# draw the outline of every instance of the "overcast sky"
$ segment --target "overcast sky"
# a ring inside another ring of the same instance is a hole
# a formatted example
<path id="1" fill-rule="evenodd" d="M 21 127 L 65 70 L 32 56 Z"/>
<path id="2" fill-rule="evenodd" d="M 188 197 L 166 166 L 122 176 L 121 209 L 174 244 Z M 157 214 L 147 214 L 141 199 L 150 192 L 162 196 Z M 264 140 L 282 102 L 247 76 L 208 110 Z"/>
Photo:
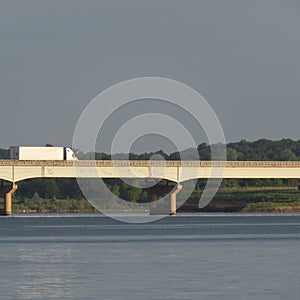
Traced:
<path id="1" fill-rule="evenodd" d="M 56 145 L 71 145 L 75 126 L 80 115 L 89 102 L 103 90 L 121 81 L 144 76 L 157 76 L 170 78 L 183 82 L 201 93 L 212 107 L 219 118 L 227 141 L 264 138 L 275 139 L 287 138 L 300 139 L 300 0 L 205 0 L 188 1 L 166 0 L 160 1 L 98 0 L 35 0 L 0 0 L 0 127 L 1 133 L 0 148 L 7 148 L 11 145 L 42 145 L 49 143 Z M 152 147 L 149 141 L 148 150 Z"/>

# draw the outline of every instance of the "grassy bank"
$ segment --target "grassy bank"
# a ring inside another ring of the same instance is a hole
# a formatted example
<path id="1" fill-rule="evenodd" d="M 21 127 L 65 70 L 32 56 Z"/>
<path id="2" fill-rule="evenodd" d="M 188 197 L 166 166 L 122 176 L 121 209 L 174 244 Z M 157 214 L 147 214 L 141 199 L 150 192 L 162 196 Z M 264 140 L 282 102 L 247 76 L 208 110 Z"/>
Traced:
<path id="1" fill-rule="evenodd" d="M 216 211 L 233 212 L 243 211 L 246 212 L 258 212 L 267 211 L 265 212 L 276 211 L 300 211 L 300 193 L 297 188 L 286 187 L 275 188 L 277 187 L 267 188 L 246 188 L 224 189 L 220 189 L 209 205 L 202 209 L 198 208 L 199 199 L 201 195 L 201 191 L 194 192 L 190 198 L 181 209 L 181 211 L 199 211 L 212 212 Z"/>
<path id="2" fill-rule="evenodd" d="M 202 209 L 198 209 L 198 204 L 202 191 L 200 190 L 194 191 L 184 205 L 180 207 L 179 211 L 190 212 L 200 212 L 260 212 L 300 212 L 300 193 L 297 188 L 285 187 L 277 187 L 259 188 L 227 188 L 220 189 L 208 206 Z M 86 199 L 59 199 L 55 198 L 49 199 L 43 199 L 36 195 L 31 198 L 15 198 L 13 201 L 13 212 L 51 212 L 55 213 L 62 212 L 98 212 Z M 107 201 L 105 209 L 109 211 L 115 211 L 121 208 L 116 201 Z M 3 207 L 3 199 L 1 199 L 0 207 Z"/>

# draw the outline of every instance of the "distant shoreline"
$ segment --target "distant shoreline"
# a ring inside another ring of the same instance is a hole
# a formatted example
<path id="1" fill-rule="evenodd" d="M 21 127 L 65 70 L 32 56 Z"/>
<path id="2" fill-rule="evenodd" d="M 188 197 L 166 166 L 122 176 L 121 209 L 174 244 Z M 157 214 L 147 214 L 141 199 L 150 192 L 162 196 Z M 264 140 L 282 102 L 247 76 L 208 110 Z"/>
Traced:
<path id="1" fill-rule="evenodd" d="M 194 191 L 187 201 L 180 207 L 178 208 L 178 212 L 190 213 L 195 212 L 214 212 L 218 213 L 235 212 L 273 212 L 287 213 L 292 212 L 300 212 L 300 193 L 296 187 L 256 187 L 234 188 L 221 188 L 210 203 L 205 207 L 200 210 L 198 206 L 202 191 L 198 190 Z M 85 198 L 79 199 L 45 199 L 38 197 L 30 198 L 17 198 L 13 200 L 13 213 L 99 213 Z M 117 203 L 111 201 L 111 208 L 107 201 L 101 210 L 104 210 L 108 213 L 121 212 L 136 213 L 134 212 L 146 213 L 150 211 L 147 209 L 143 210 L 139 209 L 135 209 L 133 205 L 125 210 Z M 162 210 L 166 214 L 169 208 L 165 205 Z M 0 208 L 4 207 L 0 200 Z"/>

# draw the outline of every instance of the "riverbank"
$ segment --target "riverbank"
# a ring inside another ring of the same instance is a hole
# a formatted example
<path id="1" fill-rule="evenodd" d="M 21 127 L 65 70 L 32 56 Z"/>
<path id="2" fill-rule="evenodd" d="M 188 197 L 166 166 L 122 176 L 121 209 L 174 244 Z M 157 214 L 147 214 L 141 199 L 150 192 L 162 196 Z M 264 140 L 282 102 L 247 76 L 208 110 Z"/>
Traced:
<path id="1" fill-rule="evenodd" d="M 297 188 L 293 187 L 248 187 L 246 188 L 234 188 L 220 189 L 211 202 L 205 207 L 199 210 L 198 204 L 201 193 L 194 192 L 190 198 L 179 210 L 183 212 L 261 212 L 300 212 L 300 193 Z"/>
<path id="2" fill-rule="evenodd" d="M 180 212 L 300 212 L 300 193 L 296 187 L 250 187 L 246 188 L 232 188 L 220 189 L 210 204 L 200 210 L 198 204 L 202 191 L 194 191 L 188 200 L 177 210 Z M 99 212 L 85 199 L 44 199 L 37 197 L 23 199 L 17 198 L 13 200 L 13 213 L 94 213 Z M 109 212 L 116 212 L 121 211 L 121 207 L 115 202 L 111 205 L 107 205 L 103 209 Z M 127 212 L 137 212 L 133 207 L 125 210 Z M 4 204 L 0 203 L 0 208 Z"/>

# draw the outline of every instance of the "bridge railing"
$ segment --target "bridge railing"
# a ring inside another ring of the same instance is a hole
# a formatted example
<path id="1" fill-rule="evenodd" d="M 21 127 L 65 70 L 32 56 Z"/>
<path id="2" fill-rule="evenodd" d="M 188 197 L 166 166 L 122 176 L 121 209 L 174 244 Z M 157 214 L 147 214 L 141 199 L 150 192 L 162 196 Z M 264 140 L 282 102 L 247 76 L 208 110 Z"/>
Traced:
<path id="1" fill-rule="evenodd" d="M 112 161 L 108 160 L 99 160 L 95 161 L 91 160 L 67 161 L 53 160 L 0 160 L 0 166 L 53 166 L 70 167 L 74 166 L 83 167 L 91 167 L 95 166 L 100 167 L 113 167 L 111 166 L 124 167 L 130 166 L 133 167 L 148 167 L 153 166 L 164 167 L 162 166 L 171 167 L 216 167 L 239 168 L 249 168 L 253 167 L 258 168 L 300 168 L 300 161 L 159 161 L 137 160 L 126 161 L 122 160 L 116 160 Z"/>

